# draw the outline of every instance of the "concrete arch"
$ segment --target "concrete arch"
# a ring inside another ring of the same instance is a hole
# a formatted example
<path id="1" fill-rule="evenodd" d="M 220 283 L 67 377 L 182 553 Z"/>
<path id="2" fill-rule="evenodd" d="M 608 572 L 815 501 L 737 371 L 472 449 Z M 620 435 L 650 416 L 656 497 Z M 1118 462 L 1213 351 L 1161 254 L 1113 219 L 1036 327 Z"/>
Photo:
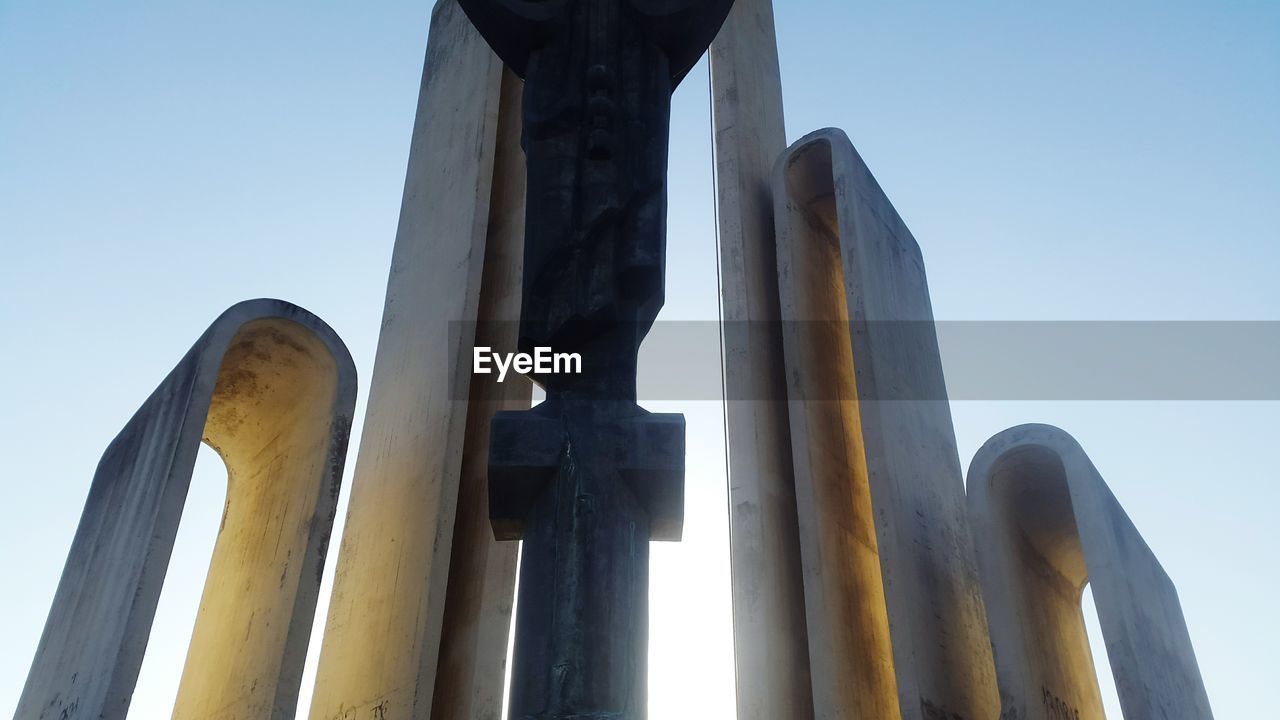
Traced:
<path id="1" fill-rule="evenodd" d="M 827 128 L 800 139 L 777 161 L 773 180 L 780 300 L 814 717 L 818 720 L 991 720 L 998 712 L 997 690 L 965 506 L 963 481 L 941 365 L 923 260 L 915 239 L 843 132 Z"/>
<path id="2" fill-rule="evenodd" d="M 1080 445 L 1067 433 L 1050 425 L 1028 424 L 1002 431 L 982 446 L 968 472 L 968 503 L 975 536 L 1005 720 L 1035 717 L 1099 720 L 1104 717 L 1096 672 L 1084 624 L 1081 601 L 1084 586 L 1091 583 L 1101 626 L 1125 719 L 1209 720 L 1212 715 L 1175 587 Z"/>
<path id="3" fill-rule="evenodd" d="M 263 299 L 239 303 L 221 314 L 110 443 L 99 464 L 15 717 L 55 720 L 76 717 L 115 719 L 125 718 L 147 642 L 200 442 L 218 451 L 229 471 L 227 500 L 178 694 L 174 718 L 292 718 L 341 480 L 356 391 L 355 367 L 342 341 L 321 319 L 284 301 Z"/>

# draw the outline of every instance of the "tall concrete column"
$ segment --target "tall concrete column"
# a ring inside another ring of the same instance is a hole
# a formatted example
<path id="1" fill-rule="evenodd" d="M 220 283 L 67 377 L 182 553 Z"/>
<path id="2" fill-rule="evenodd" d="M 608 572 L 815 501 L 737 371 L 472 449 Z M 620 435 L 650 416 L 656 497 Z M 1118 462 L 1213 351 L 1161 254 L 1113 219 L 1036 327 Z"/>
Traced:
<path id="1" fill-rule="evenodd" d="M 965 509 L 965 495 L 920 247 L 843 132 L 823 129 L 796 142 L 779 161 L 774 179 L 780 292 L 809 647 L 815 716 L 821 720 L 994 720 L 1000 711 L 979 579 Z"/>
<path id="2" fill-rule="evenodd" d="M 338 497 L 355 400 L 356 380 L 352 359 L 334 332 L 317 317 L 287 302 L 263 299 L 239 303 L 220 315 L 127 423 L 102 456 L 15 716 L 22 720 L 125 719 L 139 673 L 201 442 L 217 450 L 228 471 L 227 497 L 173 712 L 174 719 L 225 717 L 286 719 L 293 718 Z"/>
<path id="3" fill-rule="evenodd" d="M 523 161 L 519 147 L 518 84 L 503 80 L 503 67 L 453 0 L 439 0 L 433 13 L 406 181 L 368 407 L 311 708 L 311 718 L 494 718 L 498 717 L 514 582 L 515 547 L 497 545 L 488 530 L 485 479 L 488 419 L 496 409 L 528 407 L 530 387 L 514 379 L 500 387 L 472 384 L 472 344 L 489 345 L 500 351 L 514 350 L 523 228 Z M 478 320 L 511 320 L 511 324 L 476 326 Z"/>
<path id="4" fill-rule="evenodd" d="M 805 719 L 811 716 L 807 647 L 779 318 L 772 198 L 770 176 L 774 163 L 786 146 L 780 74 L 771 0 L 738 0 L 710 49 L 724 324 L 727 431 L 737 705 L 739 720 Z"/>
<path id="5" fill-rule="evenodd" d="M 435 719 L 500 720 L 510 627 L 512 619 L 518 548 L 516 543 L 496 541 L 490 522 L 488 472 L 491 420 L 498 411 L 527 409 L 532 403 L 532 385 L 526 378 L 512 373 L 500 384 L 490 375 L 472 376 L 445 614 L 431 717 Z M 516 351 L 523 254 L 525 183 L 524 157 L 520 149 L 520 107 L 523 84 L 510 70 L 503 73 L 491 204 L 475 344 L 502 352 Z"/>

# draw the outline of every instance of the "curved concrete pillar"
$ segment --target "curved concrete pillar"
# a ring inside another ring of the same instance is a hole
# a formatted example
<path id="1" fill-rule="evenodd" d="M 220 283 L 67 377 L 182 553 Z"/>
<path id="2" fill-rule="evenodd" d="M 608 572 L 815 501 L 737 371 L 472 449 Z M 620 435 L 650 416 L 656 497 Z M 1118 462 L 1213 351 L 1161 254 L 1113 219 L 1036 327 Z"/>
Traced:
<path id="1" fill-rule="evenodd" d="M 998 695 L 964 500 L 964 489 L 921 253 L 913 237 L 843 132 L 829 128 L 804 137 L 779 158 L 773 179 L 781 309 L 814 714 L 820 720 L 992 720 L 998 715 Z"/>
<path id="2" fill-rule="evenodd" d="M 1016 427 L 997 434 L 980 449 L 968 470 L 969 507 L 976 539 L 1005 720 L 1037 717 L 1097 720 L 1104 717 L 1096 672 L 1083 619 L 1081 599 L 1085 585 L 1090 583 L 1125 719 L 1208 720 L 1212 714 L 1174 585 L 1078 443 L 1058 427 L 1032 424 Z"/>
<path id="3" fill-rule="evenodd" d="M 130 420 L 101 458 L 15 718 L 126 718 L 178 528 L 199 445 L 203 441 L 218 451 L 228 470 L 227 500 L 174 711 L 174 718 L 292 718 L 339 489 L 356 393 L 355 368 L 345 347 L 330 327 L 305 310 L 278 300 L 252 300 L 232 306 L 215 321 Z"/>

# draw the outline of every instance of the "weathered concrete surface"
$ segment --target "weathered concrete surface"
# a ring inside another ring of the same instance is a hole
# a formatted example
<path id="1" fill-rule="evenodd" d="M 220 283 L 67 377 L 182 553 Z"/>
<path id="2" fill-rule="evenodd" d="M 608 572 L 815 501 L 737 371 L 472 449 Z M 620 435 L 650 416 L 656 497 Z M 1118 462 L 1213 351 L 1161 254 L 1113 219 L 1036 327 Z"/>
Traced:
<path id="1" fill-rule="evenodd" d="M 1104 717 L 1095 668 L 1082 615 L 1081 598 L 1086 583 L 1091 586 L 1124 717 L 1133 720 L 1208 720 L 1212 714 L 1174 585 L 1078 443 L 1064 431 L 1048 425 L 1022 425 L 997 434 L 978 451 L 968 473 L 969 507 L 975 534 L 1001 694 L 1003 720 L 1038 717 L 1098 720 Z"/>
<path id="2" fill-rule="evenodd" d="M 502 66 L 453 0 L 440 0 L 434 9 L 371 391 L 310 714 L 318 720 L 344 718 L 493 718 L 499 713 L 514 579 L 515 548 L 496 545 L 487 529 L 487 495 L 483 484 L 489 415 L 498 408 L 528 407 L 530 387 L 515 381 L 481 390 L 472 385 L 471 350 L 474 342 L 503 351 L 514 349 L 514 323 L 476 330 L 477 319 L 516 320 L 523 214 L 523 159 L 519 156 L 517 94 L 513 86 L 504 87 Z"/>
<path id="3" fill-rule="evenodd" d="M 952 719 L 991 720 L 998 715 L 998 697 L 973 548 L 966 517 L 963 486 L 921 254 L 915 240 L 842 131 L 828 129 L 814 133 L 794 144 L 775 166 L 774 187 L 781 306 L 815 717 L 825 720 Z"/>
<path id="4" fill-rule="evenodd" d="M 291 718 L 293 714 L 340 484 L 355 397 L 355 369 L 345 347 L 329 327 L 308 312 L 279 300 L 255 300 L 234 305 L 216 320 L 112 442 L 100 462 L 15 719 L 125 718 L 142 660 L 201 440 L 218 451 L 229 472 L 227 501 L 174 710 L 174 718 Z"/>
<path id="5" fill-rule="evenodd" d="M 771 175 L 776 158 L 786 149 L 781 82 L 771 0 L 738 0 L 710 49 L 717 182 L 726 402 L 737 707 L 739 720 L 804 719 L 812 716 L 804 610 L 779 311 Z"/>
<path id="6" fill-rule="evenodd" d="M 508 376 L 506 382 L 498 383 L 493 374 L 472 376 L 445 613 L 431 717 L 438 719 L 500 720 L 515 585 L 518 545 L 496 541 L 490 525 L 488 489 L 489 438 L 492 418 L 498 411 L 527 409 L 532 403 L 532 384 L 522 377 Z M 491 206 L 484 264 L 476 343 L 506 353 L 516 351 L 521 281 L 525 185 L 524 160 L 519 147 L 521 83 L 510 71 L 503 73 Z"/>

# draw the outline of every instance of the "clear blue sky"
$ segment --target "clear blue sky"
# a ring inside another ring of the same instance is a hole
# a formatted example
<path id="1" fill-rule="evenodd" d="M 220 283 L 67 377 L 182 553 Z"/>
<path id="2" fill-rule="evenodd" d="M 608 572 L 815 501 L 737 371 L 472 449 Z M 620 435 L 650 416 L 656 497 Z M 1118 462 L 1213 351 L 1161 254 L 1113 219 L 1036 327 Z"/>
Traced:
<path id="1" fill-rule="evenodd" d="M 362 406 L 370 376 L 422 62 L 430 2 L 51 2 L 0 0 L 0 398 L 0 455 L 6 459 L 7 488 L 0 509 L 0 564 L 10 579 L 0 604 L 0 714 L 15 706 L 98 456 L 133 411 L 220 310 L 241 299 L 268 295 L 292 300 L 324 317 L 346 340 L 362 373 Z M 789 139 L 826 125 L 846 130 L 923 246 L 939 319 L 1280 319 L 1280 3 L 1236 0 L 1023 3 L 976 0 L 970 3 L 779 0 L 777 9 Z M 1058 424 L 1078 438 L 1177 584 L 1217 717 L 1265 717 L 1276 670 L 1280 482 L 1273 451 L 1280 413 L 1277 403 L 965 402 L 953 404 L 962 464 L 994 432 L 1027 420 Z M 652 717 L 732 718 L 726 525 L 719 407 L 707 402 L 682 404 L 690 423 L 688 542 L 655 550 Z M 669 296 L 665 318 L 715 319 L 716 298 L 705 65 L 677 93 L 673 115 Z M 202 457 L 133 716 L 166 717 L 219 515 L 222 492 L 216 461 Z"/>

